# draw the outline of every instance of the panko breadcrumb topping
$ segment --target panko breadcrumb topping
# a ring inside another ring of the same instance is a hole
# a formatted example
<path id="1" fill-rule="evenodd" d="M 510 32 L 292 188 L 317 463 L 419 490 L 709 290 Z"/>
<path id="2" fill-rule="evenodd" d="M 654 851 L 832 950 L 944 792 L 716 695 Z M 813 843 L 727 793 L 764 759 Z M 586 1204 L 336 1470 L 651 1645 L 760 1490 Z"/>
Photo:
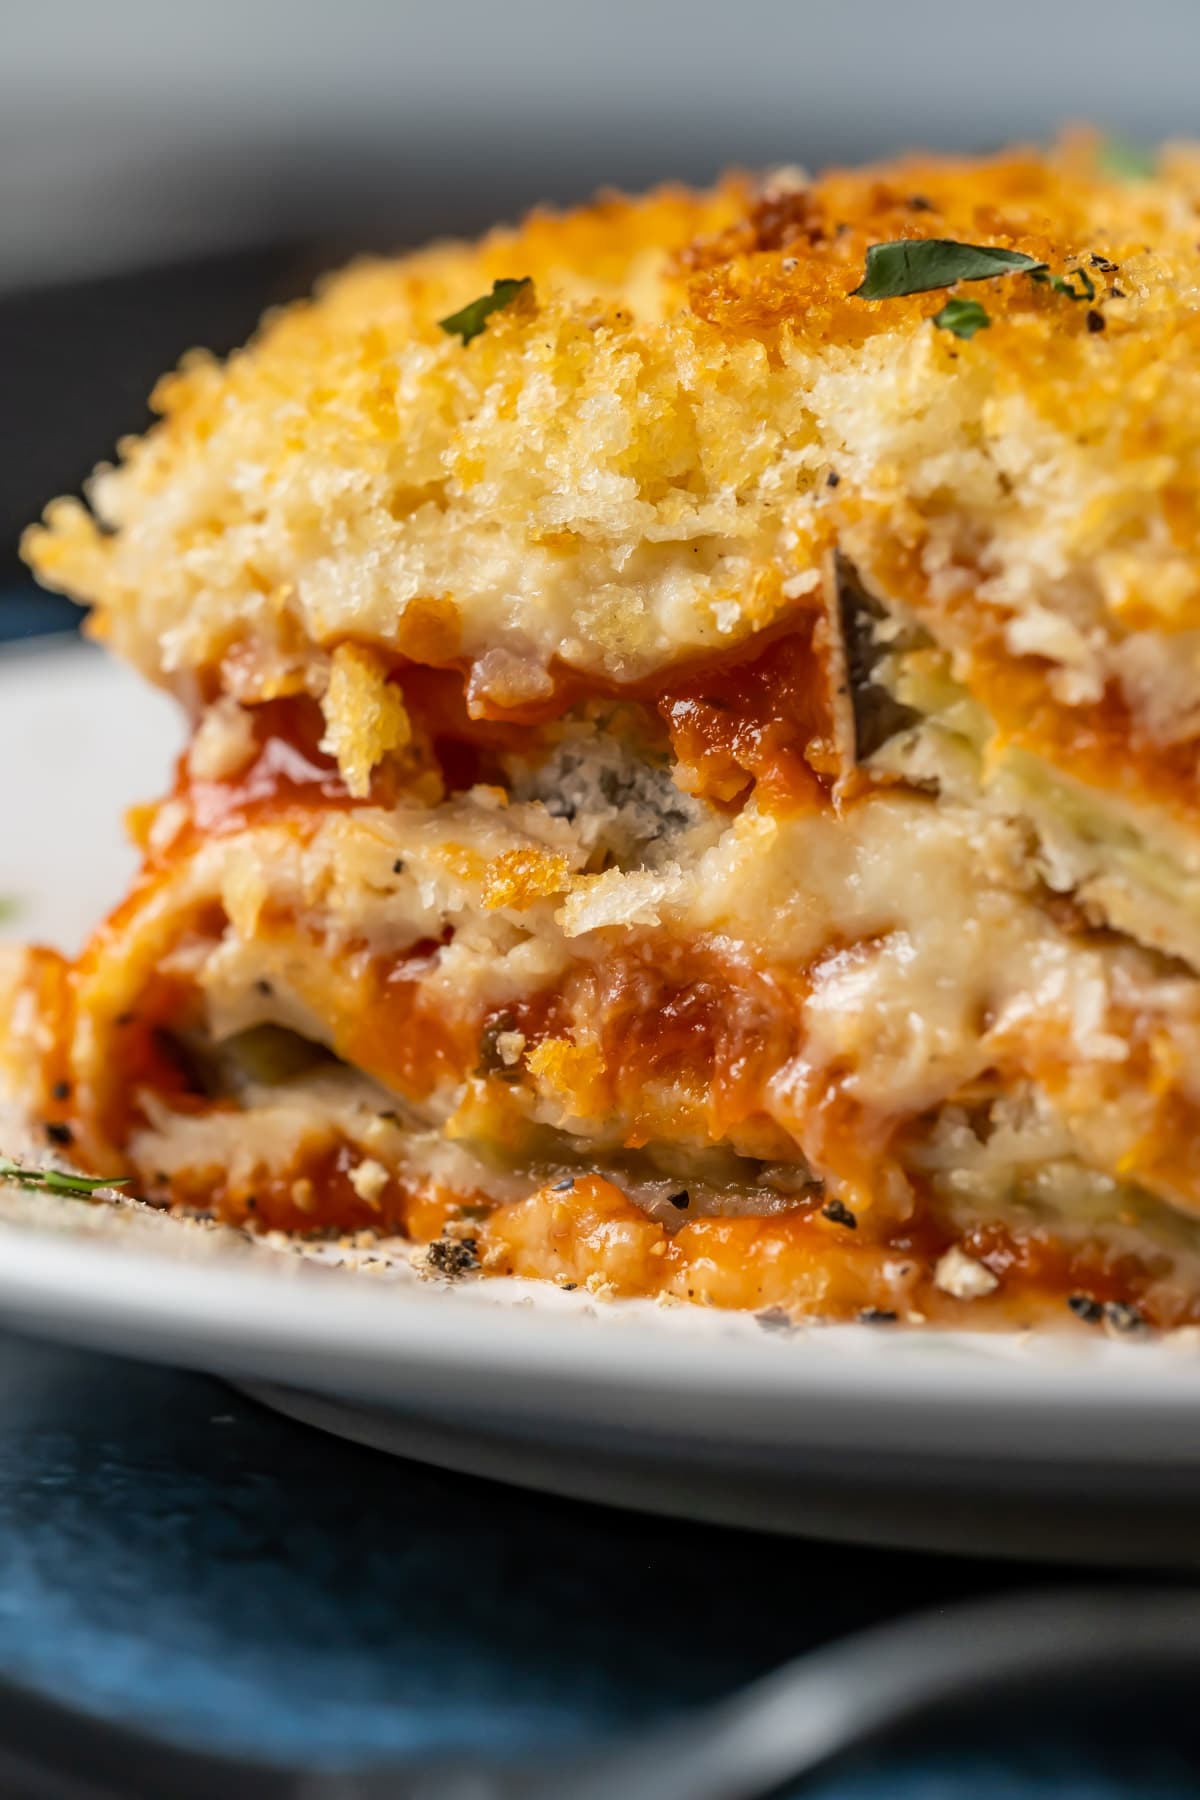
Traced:
<path id="1" fill-rule="evenodd" d="M 149 673 L 189 694 L 221 687 L 247 700 L 306 689 L 324 698 L 331 742 L 355 786 L 372 751 L 338 721 L 361 702 L 365 667 L 344 646 L 462 667 L 476 713 L 542 704 L 564 667 L 609 682 L 637 681 L 677 661 L 725 651 L 809 602 L 825 548 L 835 539 L 873 585 L 926 615 L 1041 673 L 1050 703 L 1084 708 L 1116 692 L 1152 739 L 1174 743 L 1200 730 L 1200 154 L 1168 149 L 1150 179 L 1122 179 L 1082 135 L 1044 154 L 1022 149 L 986 159 L 922 158 L 757 187 L 735 176 L 707 195 L 669 189 L 530 220 L 482 241 L 354 267 L 267 323 L 250 346 L 223 363 L 194 354 L 155 393 L 162 423 L 90 484 L 92 510 L 58 500 L 25 544 L 39 577 L 96 607 L 94 629 Z M 858 293 L 873 249 L 936 240 L 992 249 L 1038 267 L 873 301 Z M 497 307 L 467 342 L 441 322 L 504 279 L 529 281 L 518 302 Z M 948 304 L 984 309 L 987 329 L 945 329 Z M 372 703 L 375 748 L 403 732 Z"/>

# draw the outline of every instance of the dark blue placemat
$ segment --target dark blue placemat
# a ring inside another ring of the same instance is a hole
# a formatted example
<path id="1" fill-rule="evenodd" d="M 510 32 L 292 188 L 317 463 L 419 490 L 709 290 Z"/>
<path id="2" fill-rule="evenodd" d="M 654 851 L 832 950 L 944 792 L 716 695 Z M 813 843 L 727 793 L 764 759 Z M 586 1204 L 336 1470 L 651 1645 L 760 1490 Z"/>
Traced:
<path id="1" fill-rule="evenodd" d="M 0 643 L 42 636 L 76 631 L 83 617 L 80 608 L 64 598 L 46 593 L 31 584 L 28 588 L 0 592 Z"/>
<path id="2" fill-rule="evenodd" d="M 213 1380 L 0 1337 L 0 1674 L 110 1720 L 140 1725 L 183 1745 L 325 1765 L 440 1749 L 554 1753 L 647 1725 L 724 1694 L 809 1645 L 870 1620 L 1014 1582 L 1046 1578 L 1037 1571 L 778 1539 L 616 1512 L 531 1494 L 377 1455 L 274 1416 Z M 1187 1751 L 1157 1724 L 1149 1738 L 1123 1719 L 1032 1732 L 1006 1716 L 953 1743 L 919 1741 L 888 1761 L 865 1759 L 814 1787 L 823 1800 L 1006 1800 L 1009 1795 L 1172 1800 L 1195 1793 Z"/>

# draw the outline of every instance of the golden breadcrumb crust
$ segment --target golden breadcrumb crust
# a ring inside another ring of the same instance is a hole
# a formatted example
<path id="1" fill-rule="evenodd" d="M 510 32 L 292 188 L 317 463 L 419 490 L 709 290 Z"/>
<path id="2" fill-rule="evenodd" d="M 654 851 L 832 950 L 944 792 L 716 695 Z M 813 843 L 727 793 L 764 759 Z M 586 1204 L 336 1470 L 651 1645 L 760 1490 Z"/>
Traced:
<path id="1" fill-rule="evenodd" d="M 329 652 L 349 639 L 420 661 L 462 665 L 476 713 L 544 704 L 564 666 L 602 683 L 647 680 L 668 663 L 718 654 L 813 600 L 821 554 L 836 540 L 876 586 L 925 616 L 967 664 L 975 649 L 1033 672 L 1049 706 L 1079 713 L 1116 701 L 1150 743 L 1188 745 L 1200 726 L 1200 159 L 1193 149 L 1164 153 L 1154 179 L 1120 179 L 1082 137 L 1044 155 L 1022 150 L 983 160 L 911 157 L 885 166 L 758 185 L 733 177 L 709 195 L 662 189 L 639 201 L 612 197 L 565 216 L 537 212 L 520 229 L 349 269 L 308 301 L 269 318 L 252 345 L 223 364 L 196 353 L 153 396 L 163 421 L 91 483 L 92 511 L 58 500 L 25 543 L 39 578 L 95 606 L 94 629 L 151 675 L 201 699 L 222 688 L 247 699 L 327 686 Z M 968 341 L 931 326 L 946 290 L 869 303 L 853 295 L 873 243 L 933 236 L 1019 249 L 1095 286 L 1091 301 L 1015 274 L 958 289 L 986 306 L 991 324 Z M 437 321 L 506 275 L 533 281 L 467 345 Z"/>

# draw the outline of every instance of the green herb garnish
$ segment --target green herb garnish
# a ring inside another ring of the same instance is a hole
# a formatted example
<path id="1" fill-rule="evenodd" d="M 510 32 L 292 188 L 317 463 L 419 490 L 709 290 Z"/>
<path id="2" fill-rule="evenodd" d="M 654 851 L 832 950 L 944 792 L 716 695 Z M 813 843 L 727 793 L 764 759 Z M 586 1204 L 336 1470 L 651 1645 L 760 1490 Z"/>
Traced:
<path id="1" fill-rule="evenodd" d="M 19 916 L 21 911 L 21 903 L 15 896 L 0 894 L 0 924 L 10 923 Z"/>
<path id="2" fill-rule="evenodd" d="M 440 328 L 449 334 L 459 335 L 464 345 L 468 344 L 483 331 L 487 320 L 493 313 L 506 307 L 524 290 L 532 288 L 531 277 L 502 278 L 494 282 L 490 293 L 480 296 L 456 312 L 439 320 Z"/>
<path id="3" fill-rule="evenodd" d="M 1134 181 L 1153 179 L 1156 173 L 1156 156 L 1155 152 L 1121 137 L 1113 136 L 1106 139 L 1099 151 L 1097 160 L 1100 168 L 1103 172 L 1119 180 Z"/>
<path id="4" fill-rule="evenodd" d="M 1064 276 L 1052 274 L 1043 268 L 1031 272 L 1031 279 L 1041 285 L 1049 285 L 1053 290 L 1064 294 L 1073 300 L 1094 300 L 1096 291 L 1095 284 L 1085 270 L 1079 267 Z M 1078 281 L 1078 287 L 1072 285 L 1072 281 Z"/>
<path id="5" fill-rule="evenodd" d="M 989 328 L 991 321 L 986 310 L 978 301 L 952 296 L 932 318 L 932 324 L 936 327 L 950 332 L 956 337 L 969 340 L 979 330 Z"/>
<path id="6" fill-rule="evenodd" d="M 959 281 L 973 281 L 1016 272 L 1043 271 L 1045 263 L 1018 251 L 941 239 L 917 239 L 878 244 L 868 247 L 863 280 L 850 296 L 872 301 L 921 293 L 953 285 Z"/>
<path id="7" fill-rule="evenodd" d="M 24 1188 L 36 1188 L 49 1192 L 76 1197 L 89 1197 L 99 1189 L 127 1186 L 130 1178 L 89 1178 L 51 1168 L 45 1169 L 34 1169 L 9 1161 L 0 1160 L 0 1181 L 7 1181 Z"/>

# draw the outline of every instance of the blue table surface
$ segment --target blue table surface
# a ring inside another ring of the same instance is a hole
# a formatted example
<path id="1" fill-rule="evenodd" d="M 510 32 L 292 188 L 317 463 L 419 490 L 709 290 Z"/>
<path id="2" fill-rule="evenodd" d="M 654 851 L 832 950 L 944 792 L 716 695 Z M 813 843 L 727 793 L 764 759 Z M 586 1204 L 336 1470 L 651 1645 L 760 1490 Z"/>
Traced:
<path id="1" fill-rule="evenodd" d="M 1037 1576 L 999 1566 L 773 1538 L 595 1508 L 407 1463 L 331 1439 L 269 1412 L 215 1380 L 0 1335 L 0 1676 L 183 1745 L 325 1765 L 433 1750 L 561 1751 L 657 1721 L 724 1694 L 802 1649 L 860 1623 Z M 1141 1800 L 1195 1793 L 1187 1752 L 1161 1736 L 1095 1722 L 1031 1734 L 1007 1715 L 952 1743 L 920 1743 L 883 1762 L 862 1761 L 812 1788 L 825 1800 L 1137 1795 Z"/>
<path id="2" fill-rule="evenodd" d="M 78 607 L 64 598 L 49 594 L 31 586 L 27 588 L 0 592 L 0 643 L 73 630 L 82 616 Z"/>
<path id="3" fill-rule="evenodd" d="M 105 1719 L 142 1726 L 178 1744 L 317 1765 L 436 1750 L 555 1753 L 646 1725 L 721 1696 L 793 1654 L 857 1624 L 1045 1574 L 995 1565 L 786 1540 L 593 1508 L 396 1460 L 326 1437 L 267 1411 L 215 1380 L 0 1335 L 0 1674 Z M 1192 1737 L 1111 1718 L 1030 1728 L 1008 1713 L 963 1732 L 828 1775 L 811 1790 L 827 1800 L 999 1800 L 1017 1796 L 1162 1799 L 1196 1793 Z"/>
<path id="4" fill-rule="evenodd" d="M 592 1508 L 386 1458 L 278 1418 L 213 1379 L 0 1336 L 0 1675 L 111 1721 L 141 1726 L 177 1744 L 323 1766 L 440 1749 L 552 1753 L 651 1724 L 725 1694 L 803 1649 L 878 1618 L 1047 1577 L 1046 1571 L 785 1540 Z M 803 1790 L 832 1800 L 1175 1800 L 1200 1793 L 1200 1769 L 1190 1719 L 1088 1713 L 1085 1695 L 1067 1718 L 1005 1714 L 846 1765 Z M 0 634 L 43 626 L 45 600 L 0 597 Z"/>

